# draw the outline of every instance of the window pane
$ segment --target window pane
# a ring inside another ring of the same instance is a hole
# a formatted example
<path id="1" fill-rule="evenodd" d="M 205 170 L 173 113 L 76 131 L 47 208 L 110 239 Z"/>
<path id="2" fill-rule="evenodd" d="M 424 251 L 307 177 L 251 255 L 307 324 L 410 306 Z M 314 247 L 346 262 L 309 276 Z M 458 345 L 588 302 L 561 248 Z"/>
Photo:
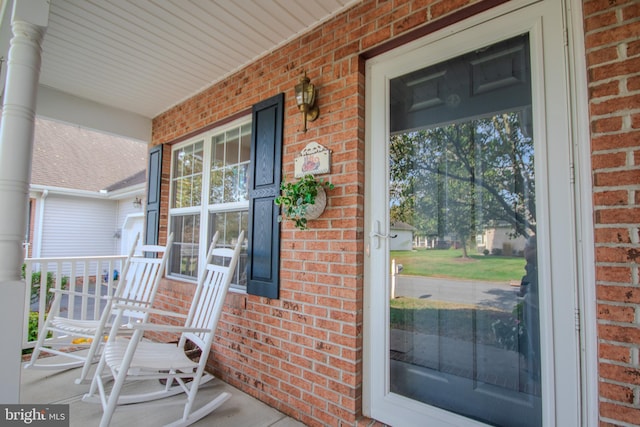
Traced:
<path id="1" fill-rule="evenodd" d="M 248 172 L 249 162 L 239 165 L 238 170 L 238 181 L 236 201 L 240 202 L 243 201 L 248 201 L 248 175 L 247 177 Z"/>
<path id="2" fill-rule="evenodd" d="M 183 169 L 184 153 L 182 150 L 178 150 L 174 152 L 173 157 L 173 176 L 180 176 L 184 175 Z"/>
<path id="3" fill-rule="evenodd" d="M 174 234 L 174 240 L 171 250 L 169 266 L 170 273 L 196 279 L 197 279 L 200 224 L 200 216 L 196 214 L 188 215 L 173 216 L 171 219 L 171 229 Z"/>
<path id="4" fill-rule="evenodd" d="M 201 206 L 202 184 L 202 175 L 200 174 L 193 176 L 191 184 L 191 202 L 190 206 Z"/>
<path id="5" fill-rule="evenodd" d="M 223 202 L 227 203 L 234 201 L 233 195 L 235 188 L 235 179 L 233 172 L 233 168 L 224 168 L 223 191 Z"/>
<path id="6" fill-rule="evenodd" d="M 173 189 L 171 207 L 176 208 L 199 206 L 201 202 L 202 184 L 202 170 L 203 148 L 203 143 L 201 141 L 174 151 L 172 178 Z"/>
<path id="7" fill-rule="evenodd" d="M 192 159 L 192 168 L 191 173 L 196 174 L 201 174 L 203 170 L 203 142 L 199 142 L 193 146 Z"/>
<path id="8" fill-rule="evenodd" d="M 176 208 L 196 206 L 200 206 L 201 201 L 202 184 L 201 180 L 203 178 L 199 175 L 191 175 L 191 176 L 180 178 L 174 181 L 174 190 L 172 207 Z"/>
<path id="9" fill-rule="evenodd" d="M 222 247 L 233 248 L 241 231 L 245 231 L 245 241 L 243 245 L 234 278 L 232 282 L 233 286 L 246 288 L 247 243 L 248 211 L 235 211 L 233 212 L 212 212 L 209 216 L 209 227 L 210 233 L 208 239 L 209 244 L 213 239 L 214 233 L 219 232 L 219 238 L 216 247 Z"/>
<path id="10" fill-rule="evenodd" d="M 250 149 L 251 125 L 247 124 L 212 137 L 212 149 L 214 153 L 211 164 L 210 180 L 209 203 L 214 204 L 243 202 L 248 200 L 247 177 L 248 162 L 250 161 Z"/>
<path id="11" fill-rule="evenodd" d="M 230 165 L 238 163 L 239 143 L 239 129 L 234 129 L 234 130 L 227 132 L 226 152 L 225 159 L 225 164 Z"/>
<path id="12" fill-rule="evenodd" d="M 180 180 L 174 180 L 173 183 L 173 190 L 171 207 L 178 208 L 183 207 L 183 201 L 182 191 L 183 193 L 182 185 L 182 181 Z"/>
<path id="13" fill-rule="evenodd" d="M 240 155 L 239 162 L 250 162 L 250 155 L 251 133 L 251 124 L 247 124 L 242 126 L 241 131 L 241 142 Z"/>
<path id="14" fill-rule="evenodd" d="M 215 168 L 219 168 L 224 166 L 224 134 L 222 135 L 218 135 L 213 138 L 213 145 L 212 166 Z"/>
<path id="15" fill-rule="evenodd" d="M 210 194 L 211 194 L 209 202 L 212 203 L 223 203 L 224 189 L 223 183 L 224 177 L 224 169 L 215 169 L 211 171 L 210 188 Z"/>

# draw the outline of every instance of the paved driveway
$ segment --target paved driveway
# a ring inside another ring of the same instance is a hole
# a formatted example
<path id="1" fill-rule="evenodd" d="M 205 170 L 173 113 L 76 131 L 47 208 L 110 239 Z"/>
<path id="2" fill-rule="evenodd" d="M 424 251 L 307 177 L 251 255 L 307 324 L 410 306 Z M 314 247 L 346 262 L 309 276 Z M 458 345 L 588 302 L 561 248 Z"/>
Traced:
<path id="1" fill-rule="evenodd" d="M 511 286 L 508 282 L 493 282 L 471 281 L 456 279 L 446 279 L 430 277 L 397 275 L 395 297 L 403 296 L 464 304 L 473 304 L 481 306 L 498 308 L 504 310 L 512 310 L 518 301 L 517 293 L 520 287 Z"/>

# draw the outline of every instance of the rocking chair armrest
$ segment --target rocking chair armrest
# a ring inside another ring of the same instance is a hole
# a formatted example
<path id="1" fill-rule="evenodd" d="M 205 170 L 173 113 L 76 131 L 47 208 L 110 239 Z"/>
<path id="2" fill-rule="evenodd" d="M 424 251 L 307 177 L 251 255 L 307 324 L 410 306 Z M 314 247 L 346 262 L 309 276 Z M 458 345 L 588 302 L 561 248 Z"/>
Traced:
<path id="1" fill-rule="evenodd" d="M 156 314 L 164 316 L 186 319 L 187 315 L 179 313 L 158 309 L 153 308 L 148 306 L 140 306 L 132 307 L 128 305 L 117 304 L 113 307 L 117 309 L 122 309 L 141 312 L 146 312 L 152 314 Z M 122 301 L 133 302 L 139 302 L 136 300 L 119 299 Z"/>
<path id="2" fill-rule="evenodd" d="M 173 317 L 182 319 L 186 319 L 187 315 L 185 314 L 173 312 L 165 310 L 157 309 L 150 307 L 146 307 L 148 308 L 144 308 L 141 311 L 164 316 Z"/>
<path id="3" fill-rule="evenodd" d="M 135 323 L 131 325 L 131 328 L 136 329 L 141 329 L 145 331 L 162 332 L 172 332 L 179 333 L 190 332 L 194 333 L 201 332 L 209 332 L 212 330 L 205 328 L 190 328 L 182 326 L 161 324 L 153 323 Z"/>
<path id="4" fill-rule="evenodd" d="M 110 297 L 105 297 L 112 302 L 117 306 L 124 306 L 121 308 L 128 308 L 124 305 L 126 304 L 143 304 L 140 308 L 140 309 L 144 309 L 149 304 L 148 301 L 141 300 L 114 296 L 108 296 Z"/>

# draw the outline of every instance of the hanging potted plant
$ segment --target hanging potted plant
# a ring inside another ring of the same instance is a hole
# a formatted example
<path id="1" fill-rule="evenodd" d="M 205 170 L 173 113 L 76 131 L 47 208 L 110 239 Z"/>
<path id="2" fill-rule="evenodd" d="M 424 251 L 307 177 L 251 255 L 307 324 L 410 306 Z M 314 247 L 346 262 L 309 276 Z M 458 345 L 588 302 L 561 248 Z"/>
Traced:
<path id="1" fill-rule="evenodd" d="M 318 179 L 314 176 L 309 174 L 304 176 L 297 182 L 283 182 L 280 187 L 282 194 L 274 199 L 276 205 L 282 206 L 282 214 L 279 219 L 285 218 L 294 221 L 296 227 L 302 230 L 307 229 L 307 221 L 318 218 L 324 210 L 326 205 L 326 197 L 325 188 L 329 189 L 333 189 L 334 185 L 322 178 Z"/>

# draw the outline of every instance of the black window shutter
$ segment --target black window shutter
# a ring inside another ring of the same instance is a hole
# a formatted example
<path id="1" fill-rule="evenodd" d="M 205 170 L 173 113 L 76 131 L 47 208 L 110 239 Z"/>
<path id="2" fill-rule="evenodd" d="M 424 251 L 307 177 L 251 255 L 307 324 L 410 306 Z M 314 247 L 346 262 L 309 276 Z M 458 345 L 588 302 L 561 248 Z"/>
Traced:
<path id="1" fill-rule="evenodd" d="M 280 228 L 278 220 L 279 210 L 274 201 L 280 190 L 282 154 L 284 94 L 282 93 L 254 105 L 252 113 L 252 137 L 250 175 L 248 243 L 248 276 L 247 293 L 275 299 L 279 297 Z"/>
<path id="2" fill-rule="evenodd" d="M 148 187 L 146 213 L 145 244 L 155 245 L 158 244 L 160 200 L 161 172 L 162 172 L 162 144 L 152 148 L 149 152 L 148 175 Z"/>

